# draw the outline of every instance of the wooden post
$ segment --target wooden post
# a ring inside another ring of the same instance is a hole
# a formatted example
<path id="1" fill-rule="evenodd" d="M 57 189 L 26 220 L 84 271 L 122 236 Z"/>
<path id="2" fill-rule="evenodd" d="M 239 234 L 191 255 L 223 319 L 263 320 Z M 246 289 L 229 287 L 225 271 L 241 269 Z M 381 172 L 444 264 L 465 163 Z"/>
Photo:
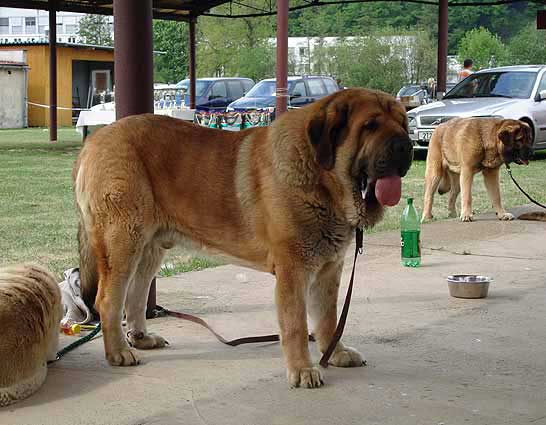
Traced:
<path id="1" fill-rule="evenodd" d="M 114 43 L 115 93 L 116 120 L 127 116 L 145 113 L 153 113 L 153 65 L 152 0 L 140 0 L 138 4 L 131 0 L 114 0 L 114 28 L 115 32 Z"/>
<path id="2" fill-rule="evenodd" d="M 276 55 L 277 59 L 276 70 L 276 109 L 275 113 L 276 117 L 287 111 L 288 95 L 287 81 L 288 65 L 288 26 L 289 0 L 277 0 L 277 40 Z"/>
<path id="3" fill-rule="evenodd" d="M 153 41 L 152 18 L 152 0 L 114 0 L 114 33 L 115 98 L 116 120 L 127 116 L 154 112 L 153 87 Z M 155 317 L 156 301 L 156 294 L 155 279 L 152 280 L 149 294 L 146 317 Z"/>
<path id="4" fill-rule="evenodd" d="M 48 4 L 49 8 L 49 91 L 50 89 L 49 98 L 49 138 L 50 142 L 57 142 L 57 136 L 57 71 L 56 28 L 56 22 L 57 0 L 49 0 Z"/>
<path id="5" fill-rule="evenodd" d="M 196 18 L 192 17 L 189 22 L 189 81 L 190 79 L 189 86 L 190 109 L 195 109 L 196 107 L 196 45 L 195 34 Z"/>
<path id="6" fill-rule="evenodd" d="M 438 52 L 437 63 L 438 67 L 437 72 L 437 96 L 440 100 L 444 95 L 446 91 L 447 75 L 448 36 L 448 0 L 439 0 L 438 29 Z"/>

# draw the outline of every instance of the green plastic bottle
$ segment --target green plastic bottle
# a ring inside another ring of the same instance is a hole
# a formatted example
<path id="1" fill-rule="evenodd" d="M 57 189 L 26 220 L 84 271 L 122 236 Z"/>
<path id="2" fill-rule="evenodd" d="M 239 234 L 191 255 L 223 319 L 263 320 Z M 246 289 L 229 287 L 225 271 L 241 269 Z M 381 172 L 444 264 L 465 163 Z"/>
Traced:
<path id="1" fill-rule="evenodd" d="M 407 198 L 407 205 L 403 212 L 400 220 L 401 234 L 401 265 L 408 267 L 416 267 L 420 266 L 421 262 L 420 233 L 420 224 L 417 212 L 413 204 L 413 198 Z"/>

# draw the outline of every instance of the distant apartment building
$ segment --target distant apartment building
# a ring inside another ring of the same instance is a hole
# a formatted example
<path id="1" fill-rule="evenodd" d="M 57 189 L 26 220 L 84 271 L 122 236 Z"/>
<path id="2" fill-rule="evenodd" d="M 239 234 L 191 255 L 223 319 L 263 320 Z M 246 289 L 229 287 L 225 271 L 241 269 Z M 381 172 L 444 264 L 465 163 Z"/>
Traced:
<path id="1" fill-rule="evenodd" d="M 352 42 L 360 40 L 365 40 L 366 37 L 288 37 L 288 44 L 289 65 L 294 74 L 309 74 L 313 72 L 313 64 L 316 61 L 321 59 L 315 53 L 323 47 L 331 47 L 343 42 Z M 402 46 L 398 53 L 405 59 L 409 60 L 413 53 L 412 44 L 416 37 L 409 35 L 394 35 L 392 36 L 385 36 L 379 37 L 379 41 L 385 44 Z M 272 38 L 268 40 L 272 46 L 276 46 L 276 39 Z"/>
<path id="2" fill-rule="evenodd" d="M 350 43 L 360 41 L 365 41 L 366 37 L 288 37 L 289 73 L 296 75 L 312 74 L 318 72 L 324 72 L 321 65 L 324 61 L 324 52 L 322 48 L 335 46 L 341 43 Z M 415 72 L 416 59 L 414 57 L 415 52 L 414 45 L 417 37 L 413 35 L 392 35 L 390 36 L 381 36 L 377 38 L 381 44 L 396 47 L 393 51 L 397 55 L 403 60 L 406 66 L 407 82 L 411 82 L 411 77 Z M 448 56 L 448 82 L 453 82 L 457 80 L 457 73 L 461 66 L 458 62 L 456 57 Z M 276 38 L 270 38 L 269 42 L 272 47 L 276 47 Z M 431 75 L 422 81 L 412 81 L 417 83 L 426 81 L 429 77 L 435 78 L 435 75 Z"/>
<path id="3" fill-rule="evenodd" d="M 47 11 L 15 8 L 6 8 L 0 7 L 0 44 L 29 43 L 43 42 L 48 40 L 49 32 L 49 20 Z M 57 42 L 64 43 L 75 43 L 79 42 L 77 33 L 80 20 L 85 16 L 84 14 L 69 12 L 57 12 L 56 17 Z M 111 28 L 113 24 L 113 17 L 109 16 L 107 18 Z"/>

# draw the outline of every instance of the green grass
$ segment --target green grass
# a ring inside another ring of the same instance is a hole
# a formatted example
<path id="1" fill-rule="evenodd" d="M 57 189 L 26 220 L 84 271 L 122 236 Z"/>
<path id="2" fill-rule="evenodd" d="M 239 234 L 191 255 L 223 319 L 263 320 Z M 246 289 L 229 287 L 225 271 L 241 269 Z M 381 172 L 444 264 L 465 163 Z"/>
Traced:
<path id="1" fill-rule="evenodd" d="M 48 143 L 48 132 L 42 129 L 0 130 L 0 265 L 31 261 L 46 265 L 60 277 L 61 271 L 78 264 L 76 236 L 76 217 L 73 200 L 71 174 L 72 167 L 81 145 L 81 137 L 73 128 L 59 129 L 58 142 L 54 144 Z M 539 200 L 546 201 L 546 154 L 542 154 L 528 166 L 512 166 L 514 174 L 525 189 Z M 215 261 L 199 257 L 193 257 L 180 248 L 170 251 L 160 274 L 164 276 L 171 276 L 177 273 L 201 269 L 218 265 Z M 416 160 L 403 184 L 403 197 L 413 197 L 418 210 L 422 207 L 423 180 L 425 165 L 424 160 Z M 501 185 L 504 203 L 508 208 L 528 202 L 517 190 L 503 169 Z M 474 186 L 473 205 L 476 213 L 491 211 L 490 204 L 481 177 L 477 175 Z M 397 230 L 399 218 L 405 202 L 401 202 L 399 206 L 388 209 L 384 220 L 372 231 Z M 447 196 L 437 196 L 435 197 L 434 214 L 437 219 L 447 218 Z"/>
<path id="2" fill-rule="evenodd" d="M 48 133 L 44 128 L 43 129 L 0 130 L 0 266 L 29 261 L 45 265 L 59 277 L 66 268 L 78 266 L 77 242 L 76 238 L 77 222 L 72 190 L 72 167 L 81 146 L 81 137 L 73 128 L 63 128 L 58 131 L 58 142 L 53 144 L 48 141 Z M 218 265 L 215 261 L 204 258 L 191 256 L 181 248 L 170 250 L 160 275 L 169 276 L 177 273 L 201 269 Z"/>

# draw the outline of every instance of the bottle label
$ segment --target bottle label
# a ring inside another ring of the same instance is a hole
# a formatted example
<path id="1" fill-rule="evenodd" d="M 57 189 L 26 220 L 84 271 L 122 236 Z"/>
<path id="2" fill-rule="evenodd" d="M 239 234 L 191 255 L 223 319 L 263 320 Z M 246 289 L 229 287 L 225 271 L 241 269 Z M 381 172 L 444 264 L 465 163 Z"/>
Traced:
<path id="1" fill-rule="evenodd" d="M 421 258 L 420 237 L 420 233 L 419 229 L 414 231 L 401 231 L 401 258 Z"/>

